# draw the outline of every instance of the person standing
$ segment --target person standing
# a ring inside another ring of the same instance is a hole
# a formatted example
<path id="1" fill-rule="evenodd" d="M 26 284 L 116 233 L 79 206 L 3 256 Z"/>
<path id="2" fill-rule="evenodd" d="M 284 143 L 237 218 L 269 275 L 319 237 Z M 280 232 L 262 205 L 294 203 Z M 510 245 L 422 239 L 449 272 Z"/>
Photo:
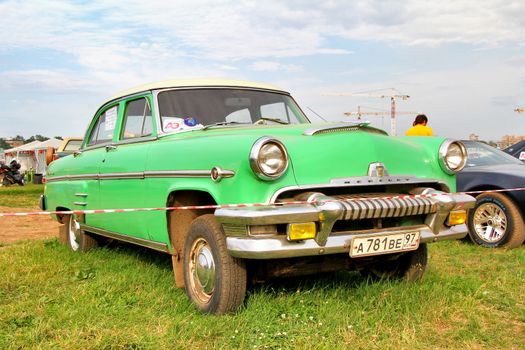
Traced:
<path id="1" fill-rule="evenodd" d="M 413 126 L 406 131 L 406 136 L 433 136 L 433 133 L 431 128 L 427 126 L 428 120 L 428 119 L 425 114 L 421 114 L 417 115 L 414 122 L 413 121 Z"/>

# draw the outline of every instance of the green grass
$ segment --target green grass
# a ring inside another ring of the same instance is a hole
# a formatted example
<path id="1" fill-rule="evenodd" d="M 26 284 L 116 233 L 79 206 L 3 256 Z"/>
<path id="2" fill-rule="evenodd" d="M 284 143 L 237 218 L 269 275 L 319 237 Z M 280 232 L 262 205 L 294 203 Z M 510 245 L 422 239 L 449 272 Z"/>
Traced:
<path id="1" fill-rule="evenodd" d="M 38 201 L 41 194 L 43 194 L 44 189 L 44 185 L 28 184 L 24 186 L 15 185 L 6 187 L 2 186 L 0 188 L 0 206 L 15 207 L 38 207 Z"/>
<path id="2" fill-rule="evenodd" d="M 315 348 L 325 349 L 374 348 L 382 349 L 475 348 L 524 348 L 525 341 L 525 247 L 510 251 L 484 249 L 462 242 L 447 242 L 430 245 L 430 265 L 420 283 L 369 282 L 355 273 L 347 272 L 269 283 L 251 288 L 245 304 L 237 314 L 224 316 L 207 316 L 199 314 L 188 301 L 183 291 L 174 287 L 169 256 L 126 245 L 98 249 L 86 254 L 75 254 L 54 240 L 17 243 L 0 249 L 0 349 L 34 348 L 97 349 L 232 349 L 292 349 Z"/>

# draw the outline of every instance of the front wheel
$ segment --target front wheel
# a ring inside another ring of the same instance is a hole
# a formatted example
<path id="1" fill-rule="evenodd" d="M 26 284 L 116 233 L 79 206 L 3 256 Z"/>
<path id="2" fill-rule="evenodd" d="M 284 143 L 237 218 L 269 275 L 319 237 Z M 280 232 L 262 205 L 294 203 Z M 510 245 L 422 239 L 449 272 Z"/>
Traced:
<path id="1" fill-rule="evenodd" d="M 215 314 L 222 314 L 234 311 L 239 308 L 245 297 L 247 280 L 246 273 L 246 268 L 243 260 L 232 257 L 227 251 L 225 236 L 221 226 L 212 214 L 208 214 L 196 218 L 192 223 L 187 237 L 185 241 L 183 257 L 185 288 L 187 295 L 201 312 Z"/>
<path id="2" fill-rule="evenodd" d="M 475 207 L 469 211 L 468 220 L 468 229 L 471 240 L 475 243 L 485 247 L 496 248 L 500 247 L 513 248 L 520 246 L 525 241 L 525 225 L 520 210 L 510 198 L 501 193 L 485 193 L 477 197 Z"/>
<path id="3" fill-rule="evenodd" d="M 360 272 L 366 277 L 369 277 L 373 279 L 391 279 L 407 281 L 408 282 L 417 281 L 421 279 L 426 269 L 428 256 L 426 243 L 422 243 L 417 250 L 412 251 L 401 254 L 397 257 L 392 259 L 377 261 L 365 266 Z"/>

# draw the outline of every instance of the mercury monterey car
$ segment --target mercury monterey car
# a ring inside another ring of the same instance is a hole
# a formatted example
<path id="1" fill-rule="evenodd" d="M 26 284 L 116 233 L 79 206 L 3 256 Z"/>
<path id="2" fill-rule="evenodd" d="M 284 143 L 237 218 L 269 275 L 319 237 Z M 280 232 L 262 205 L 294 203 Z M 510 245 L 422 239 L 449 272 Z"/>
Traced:
<path id="1" fill-rule="evenodd" d="M 373 278 L 420 279 L 427 264 L 427 243 L 462 238 L 466 235 L 466 210 L 474 205 L 474 197 L 455 193 L 455 175 L 466 163 L 466 151 L 461 142 L 435 137 L 392 137 L 366 124 L 334 123 L 312 124 L 288 92 L 273 86 L 242 81 L 206 80 L 179 80 L 149 84 L 126 91 L 108 100 L 96 112 L 87 130 L 80 150 L 51 164 L 48 169 L 45 193 L 40 204 L 49 211 L 58 211 L 57 220 L 64 224 L 60 235 L 73 251 L 86 251 L 100 243 L 102 237 L 126 241 L 171 254 L 176 285 L 185 289 L 189 298 L 201 312 L 220 314 L 236 310 L 243 302 L 248 281 L 258 282 L 277 277 L 353 269 Z M 168 210 L 134 211 L 87 214 L 78 211 L 94 209 L 133 209 L 161 207 Z"/>

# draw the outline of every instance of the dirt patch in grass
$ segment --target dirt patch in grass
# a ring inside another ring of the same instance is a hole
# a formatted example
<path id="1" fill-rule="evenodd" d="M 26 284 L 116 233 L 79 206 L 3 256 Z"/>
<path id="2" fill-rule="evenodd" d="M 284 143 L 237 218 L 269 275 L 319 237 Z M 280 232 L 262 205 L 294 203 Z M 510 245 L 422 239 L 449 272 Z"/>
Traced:
<path id="1" fill-rule="evenodd" d="M 36 239 L 42 239 L 57 236 L 59 223 L 52 219 L 51 216 L 22 216 L 20 217 L 0 217 L 0 246 L 14 243 L 21 240 Z M 0 206 L 0 212 L 4 213 L 21 212 L 31 212 L 36 210 L 33 208 L 16 208 Z"/>

